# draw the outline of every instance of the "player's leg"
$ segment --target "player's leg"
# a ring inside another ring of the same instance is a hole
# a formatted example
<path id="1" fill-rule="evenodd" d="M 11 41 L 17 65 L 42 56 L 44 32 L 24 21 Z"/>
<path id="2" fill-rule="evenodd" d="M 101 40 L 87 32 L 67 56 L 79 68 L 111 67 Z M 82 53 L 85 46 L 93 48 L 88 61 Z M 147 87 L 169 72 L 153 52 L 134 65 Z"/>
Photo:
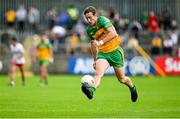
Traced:
<path id="1" fill-rule="evenodd" d="M 48 85 L 48 81 L 47 80 L 48 76 L 47 67 L 49 62 L 45 60 L 41 60 L 39 61 L 40 67 L 40 71 L 41 75 L 40 84 L 38 85 L 43 86 Z"/>
<path id="2" fill-rule="evenodd" d="M 134 103 L 136 101 L 138 96 L 137 93 L 135 85 L 134 85 L 129 77 L 125 76 L 125 73 L 123 68 L 118 67 L 114 67 L 114 70 L 119 81 L 124 84 L 128 86 L 130 90 L 131 94 L 131 99 Z"/>
<path id="3" fill-rule="evenodd" d="M 25 86 L 25 78 L 23 65 L 20 65 L 19 68 L 21 73 L 22 85 Z"/>
<path id="4" fill-rule="evenodd" d="M 87 85 L 85 84 L 82 85 L 82 90 L 89 99 L 92 99 L 93 98 L 93 94 L 97 87 L 100 85 L 101 79 L 109 65 L 109 64 L 106 59 L 98 59 L 95 64 L 96 65 L 95 68 L 96 72 L 95 70 L 94 81 L 94 86 L 92 87 L 85 86 Z"/>
<path id="5" fill-rule="evenodd" d="M 134 86 L 132 82 L 129 77 L 126 77 L 124 72 L 123 68 L 115 67 L 113 67 L 116 75 L 119 81 L 124 84 L 128 86 L 129 87 L 133 87 Z"/>
<path id="6" fill-rule="evenodd" d="M 123 49 L 121 48 L 119 48 L 114 51 L 110 53 L 112 54 L 108 57 L 110 57 L 109 60 L 110 58 L 109 62 L 111 66 L 113 66 L 115 73 L 119 81 L 124 84 L 128 86 L 131 92 L 131 98 L 134 103 L 137 99 L 137 94 L 135 85 L 133 84 L 130 78 L 125 76 L 125 73 L 123 68 L 124 64 L 124 56 Z"/>
<path id="7" fill-rule="evenodd" d="M 16 74 L 15 76 L 16 70 L 16 64 L 12 63 L 11 65 L 9 74 L 10 80 L 9 84 L 10 86 L 14 86 L 15 84 L 15 80 Z"/>
<path id="8" fill-rule="evenodd" d="M 101 79 L 103 76 L 105 72 L 109 66 L 109 64 L 107 60 L 105 59 L 99 59 L 97 60 L 95 66 L 96 64 L 95 68 L 96 72 L 95 70 L 94 81 L 95 81 L 94 84 L 95 89 L 96 88 L 100 85 Z"/>
<path id="9" fill-rule="evenodd" d="M 42 64 L 41 67 L 41 82 L 44 82 L 46 86 L 48 84 L 47 77 L 48 77 L 47 70 L 47 65 L 46 64 Z"/>

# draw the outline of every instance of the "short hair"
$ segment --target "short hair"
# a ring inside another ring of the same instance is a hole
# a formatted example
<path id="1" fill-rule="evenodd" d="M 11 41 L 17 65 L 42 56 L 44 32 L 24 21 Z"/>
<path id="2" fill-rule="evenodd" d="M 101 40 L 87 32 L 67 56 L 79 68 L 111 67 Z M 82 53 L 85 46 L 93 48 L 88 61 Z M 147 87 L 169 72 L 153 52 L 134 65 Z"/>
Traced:
<path id="1" fill-rule="evenodd" d="M 12 37 L 11 40 L 13 41 L 17 41 L 17 38 L 16 37 Z"/>
<path id="2" fill-rule="evenodd" d="M 43 31 L 38 34 L 40 35 L 46 35 L 48 34 L 44 31 Z"/>
<path id="3" fill-rule="evenodd" d="M 94 16 L 96 13 L 96 8 L 92 6 L 88 6 L 90 7 L 86 7 L 84 11 L 84 15 L 90 12 L 92 12 Z"/>

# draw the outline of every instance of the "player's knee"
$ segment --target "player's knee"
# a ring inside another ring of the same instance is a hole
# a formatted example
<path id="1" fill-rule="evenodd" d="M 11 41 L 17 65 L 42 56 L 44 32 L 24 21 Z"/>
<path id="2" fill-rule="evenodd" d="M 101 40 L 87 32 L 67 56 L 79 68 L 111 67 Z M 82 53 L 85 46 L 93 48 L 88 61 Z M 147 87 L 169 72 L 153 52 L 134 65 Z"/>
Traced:
<path id="1" fill-rule="evenodd" d="M 125 82 L 126 84 L 126 79 L 124 77 L 120 77 L 122 78 L 119 78 L 119 82 L 124 84 Z"/>

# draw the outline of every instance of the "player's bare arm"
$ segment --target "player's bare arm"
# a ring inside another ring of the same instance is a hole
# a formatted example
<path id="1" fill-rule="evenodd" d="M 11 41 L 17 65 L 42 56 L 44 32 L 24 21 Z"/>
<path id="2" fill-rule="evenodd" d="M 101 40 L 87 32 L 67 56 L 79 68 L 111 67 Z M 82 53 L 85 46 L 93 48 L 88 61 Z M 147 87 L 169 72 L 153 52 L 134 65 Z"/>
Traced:
<path id="1" fill-rule="evenodd" d="M 53 63 L 54 61 L 53 55 L 53 51 L 51 47 L 49 50 L 50 58 L 50 62 Z"/>

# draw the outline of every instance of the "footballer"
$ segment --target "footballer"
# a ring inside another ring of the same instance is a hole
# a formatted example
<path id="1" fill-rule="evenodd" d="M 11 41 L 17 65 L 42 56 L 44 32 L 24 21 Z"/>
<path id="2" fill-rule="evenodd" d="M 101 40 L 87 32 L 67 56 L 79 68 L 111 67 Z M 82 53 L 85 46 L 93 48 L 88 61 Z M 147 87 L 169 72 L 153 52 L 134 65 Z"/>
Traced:
<path id="1" fill-rule="evenodd" d="M 98 17 L 97 14 L 96 8 L 92 6 L 88 6 L 90 7 L 85 8 L 84 13 L 85 17 L 87 20 L 89 24 L 86 30 L 89 37 L 90 37 L 91 41 L 91 50 L 94 61 L 93 65 L 95 70 L 94 81 L 94 86 L 89 87 L 84 83 L 81 88 L 84 94 L 90 99 L 92 99 L 94 93 L 99 85 L 100 85 L 101 79 L 109 66 L 112 66 L 115 72 L 117 79 L 123 84 L 124 84 L 129 87 L 131 95 L 131 98 L 132 102 L 136 102 L 138 96 L 137 92 L 136 87 L 132 82 L 130 78 L 126 76 L 123 68 L 124 64 L 124 55 L 123 50 L 120 46 L 120 44 L 121 40 L 116 31 L 113 25 L 107 17 L 101 16 Z"/>

